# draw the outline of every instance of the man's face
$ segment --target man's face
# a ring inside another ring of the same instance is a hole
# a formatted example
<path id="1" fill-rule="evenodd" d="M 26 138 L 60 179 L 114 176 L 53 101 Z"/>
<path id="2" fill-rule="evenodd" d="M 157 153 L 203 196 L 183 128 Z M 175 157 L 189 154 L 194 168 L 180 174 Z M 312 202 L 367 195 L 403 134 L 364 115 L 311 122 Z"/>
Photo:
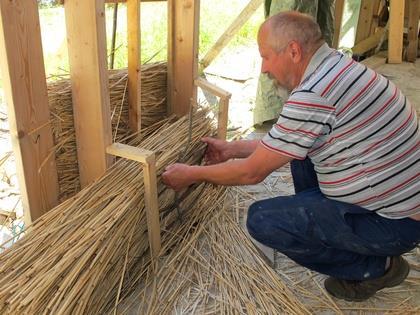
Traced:
<path id="1" fill-rule="evenodd" d="M 258 38 L 259 51 L 262 59 L 261 72 L 267 74 L 271 78 L 275 80 L 277 84 L 285 88 L 290 91 L 293 89 L 293 85 L 291 83 L 291 69 L 293 64 L 289 58 L 287 51 L 287 44 L 285 48 L 278 53 L 271 48 L 267 43 L 267 33 L 264 28 L 260 30 Z"/>

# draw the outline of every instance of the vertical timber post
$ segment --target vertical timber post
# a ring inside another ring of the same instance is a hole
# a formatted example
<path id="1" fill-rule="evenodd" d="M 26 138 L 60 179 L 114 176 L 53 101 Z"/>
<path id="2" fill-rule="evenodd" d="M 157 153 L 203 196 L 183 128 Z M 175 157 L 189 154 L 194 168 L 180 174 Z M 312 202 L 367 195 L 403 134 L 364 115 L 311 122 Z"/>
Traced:
<path id="1" fill-rule="evenodd" d="M 193 82 L 197 76 L 198 68 L 198 46 L 199 24 L 199 0 L 168 0 L 168 98 L 169 112 L 180 116 L 188 114 L 192 98 L 193 104 L 196 104 L 197 90 Z"/>
<path id="2" fill-rule="evenodd" d="M 8 116 L 11 138 L 16 161 L 17 172 L 24 211 L 25 224 L 31 223 L 57 204 L 58 196 L 58 186 L 54 147 L 50 119 L 44 62 L 42 48 L 37 0 L 0 0 L 0 63 L 6 100 L 8 107 Z"/>
<path id="3" fill-rule="evenodd" d="M 65 10 L 67 33 L 73 105 L 80 179 L 82 188 L 101 176 L 112 163 L 112 157 L 106 154 L 106 147 L 111 144 L 110 100 L 108 82 L 106 47 L 105 12 L 104 0 L 65 0 Z"/>
<path id="4" fill-rule="evenodd" d="M 127 0 L 127 22 L 128 44 L 128 95 L 129 117 L 129 124 L 132 132 L 136 132 L 141 130 L 141 86 L 140 82 L 141 78 L 141 63 L 140 42 L 141 38 L 140 21 L 140 7 L 141 5 L 140 0 Z"/>

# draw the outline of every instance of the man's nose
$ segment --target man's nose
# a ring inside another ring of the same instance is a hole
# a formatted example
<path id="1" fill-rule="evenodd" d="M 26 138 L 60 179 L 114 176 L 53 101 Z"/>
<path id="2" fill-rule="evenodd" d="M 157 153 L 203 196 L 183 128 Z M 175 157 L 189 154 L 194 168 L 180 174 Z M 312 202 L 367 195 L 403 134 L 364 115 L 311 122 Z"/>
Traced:
<path id="1" fill-rule="evenodd" d="M 261 73 L 267 73 L 268 71 L 266 66 L 264 62 L 264 60 L 261 64 Z"/>

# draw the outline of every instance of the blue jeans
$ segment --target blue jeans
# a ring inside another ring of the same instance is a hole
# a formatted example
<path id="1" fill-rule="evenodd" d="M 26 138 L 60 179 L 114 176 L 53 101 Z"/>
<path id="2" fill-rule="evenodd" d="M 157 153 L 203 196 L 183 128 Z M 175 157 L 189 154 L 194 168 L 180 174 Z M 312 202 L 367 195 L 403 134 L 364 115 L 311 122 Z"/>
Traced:
<path id="1" fill-rule="evenodd" d="M 398 256 L 415 248 L 420 240 L 420 222 L 408 218 L 404 219 L 388 219 L 356 205 L 332 200 L 327 198 L 321 193 L 312 164 L 309 159 L 301 161 L 297 160 L 292 161 L 291 168 L 295 186 L 296 194 L 291 196 L 284 196 L 258 201 L 251 205 L 248 212 L 247 227 L 251 236 L 258 241 L 281 252 L 299 264 L 315 271 L 341 279 L 352 280 L 365 280 L 379 277 L 384 274 L 387 256 Z"/>

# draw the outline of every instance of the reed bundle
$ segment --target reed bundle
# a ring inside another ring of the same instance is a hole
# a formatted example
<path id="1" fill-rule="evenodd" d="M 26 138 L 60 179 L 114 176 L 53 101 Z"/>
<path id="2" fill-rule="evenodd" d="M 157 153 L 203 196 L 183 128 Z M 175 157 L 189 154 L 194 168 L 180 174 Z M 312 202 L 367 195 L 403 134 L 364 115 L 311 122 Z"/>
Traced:
<path id="1" fill-rule="evenodd" d="M 128 275 L 136 275 L 150 263 L 148 245 L 144 204 L 144 190 L 141 166 L 133 161 L 119 160 L 104 176 L 40 218 L 29 227 L 24 238 L 20 239 L 12 248 L 0 254 L 0 314 L 97 314 L 102 313 L 120 295 L 125 295 L 125 287 L 132 288 L 137 278 Z M 203 145 L 200 140 L 202 136 L 212 134 L 211 124 L 204 111 L 195 113 L 191 128 L 186 118 L 173 122 L 164 122 L 160 128 L 145 139 L 136 138 L 132 142 L 157 153 L 157 174 L 160 175 L 166 165 L 178 161 L 181 152 L 184 160 L 188 163 L 198 163 L 203 151 Z M 159 204 L 162 217 L 162 226 L 165 232 L 178 223 L 176 212 L 171 207 L 174 200 L 173 191 L 169 190 L 158 179 Z M 197 200 L 200 189 L 195 189 L 180 205 L 185 209 L 189 209 L 191 204 Z M 170 234 L 163 234 L 163 240 L 166 244 Z M 187 141 L 190 130 L 192 135 L 187 151 Z"/>
<path id="2" fill-rule="evenodd" d="M 48 92 L 55 151 L 60 194 L 59 199 L 62 201 L 74 195 L 80 188 L 76 141 L 72 103 L 71 85 L 69 79 L 64 79 L 48 83 Z M 141 105 L 142 111 L 141 115 L 143 128 L 150 126 L 166 117 L 167 71 L 166 63 L 160 62 L 161 63 L 146 64 L 141 66 Z M 122 70 L 113 70 L 109 72 L 109 82 L 111 113 L 112 131 L 112 139 L 114 142 L 126 138 L 130 131 L 128 125 L 127 73 L 126 69 Z"/>
<path id="3" fill-rule="evenodd" d="M 293 293 L 281 282 L 277 274 L 261 259 L 254 246 L 223 206 L 223 199 L 218 204 L 210 206 L 207 212 L 203 214 L 202 222 L 194 232 L 179 245 L 179 251 L 174 251 L 162 261 L 158 274 L 154 277 L 148 276 L 143 288 L 128 299 L 120 306 L 119 313 L 126 314 L 133 313 L 133 309 L 139 304 L 137 314 L 290 314 L 310 314 L 304 305 L 295 298 Z M 153 269 L 149 266 L 149 273 L 153 274 Z"/>

